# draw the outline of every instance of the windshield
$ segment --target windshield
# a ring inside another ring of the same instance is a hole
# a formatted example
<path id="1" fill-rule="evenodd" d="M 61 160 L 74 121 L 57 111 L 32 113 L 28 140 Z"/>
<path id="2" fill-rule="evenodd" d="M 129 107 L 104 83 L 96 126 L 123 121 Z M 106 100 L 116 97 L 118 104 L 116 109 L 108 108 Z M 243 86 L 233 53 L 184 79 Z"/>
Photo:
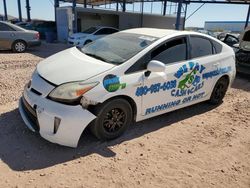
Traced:
<path id="1" fill-rule="evenodd" d="M 98 30 L 98 28 L 96 27 L 91 27 L 81 32 L 84 33 L 91 34 Z"/>
<path id="2" fill-rule="evenodd" d="M 144 35 L 129 33 L 119 32 L 99 39 L 85 46 L 81 49 L 82 52 L 97 59 L 99 59 L 108 63 L 119 65 L 131 58 L 138 53 L 158 39 L 157 37 L 153 37 Z"/>

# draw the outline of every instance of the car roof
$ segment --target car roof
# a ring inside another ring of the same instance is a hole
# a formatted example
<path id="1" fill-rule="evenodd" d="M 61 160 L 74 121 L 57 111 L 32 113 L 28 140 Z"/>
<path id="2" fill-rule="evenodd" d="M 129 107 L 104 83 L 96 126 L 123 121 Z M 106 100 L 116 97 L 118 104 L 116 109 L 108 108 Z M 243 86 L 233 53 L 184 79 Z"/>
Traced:
<path id="1" fill-rule="evenodd" d="M 18 31 L 24 31 L 25 29 L 18 26 L 9 22 L 4 21 L 0 21 L 0 23 L 1 23 L 5 24 Z"/>
<path id="2" fill-rule="evenodd" d="M 183 33 L 185 32 L 186 34 L 186 31 L 181 31 L 169 29 L 165 29 L 149 28 L 133 28 L 135 29 L 130 29 L 122 31 L 122 32 L 138 34 L 151 36 L 154 37 L 160 38 L 164 37 L 168 35 Z"/>

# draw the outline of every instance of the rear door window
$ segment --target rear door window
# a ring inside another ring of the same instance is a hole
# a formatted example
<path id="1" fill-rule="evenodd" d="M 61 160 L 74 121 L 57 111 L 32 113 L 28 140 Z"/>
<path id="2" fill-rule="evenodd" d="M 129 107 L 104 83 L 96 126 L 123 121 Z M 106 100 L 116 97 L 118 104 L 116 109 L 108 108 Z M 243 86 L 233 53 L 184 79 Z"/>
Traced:
<path id="1" fill-rule="evenodd" d="M 192 59 L 195 58 L 211 55 L 213 54 L 213 48 L 214 48 L 210 40 L 202 37 L 196 36 L 190 36 L 191 55 Z"/>
<path id="2" fill-rule="evenodd" d="M 103 28 L 101 29 L 94 34 L 97 35 L 105 35 L 112 34 L 118 31 L 118 30 L 110 28 Z"/>
<path id="3" fill-rule="evenodd" d="M 3 23 L 0 23 L 0 31 L 14 31 L 14 29 L 7 25 Z"/>
<path id="4" fill-rule="evenodd" d="M 106 31 L 108 30 L 104 28 L 102 29 L 101 29 L 94 34 L 96 35 L 106 35 L 108 31 Z"/>
<path id="5" fill-rule="evenodd" d="M 112 28 L 108 28 L 107 33 L 108 34 L 112 34 L 118 32 L 118 30 Z"/>

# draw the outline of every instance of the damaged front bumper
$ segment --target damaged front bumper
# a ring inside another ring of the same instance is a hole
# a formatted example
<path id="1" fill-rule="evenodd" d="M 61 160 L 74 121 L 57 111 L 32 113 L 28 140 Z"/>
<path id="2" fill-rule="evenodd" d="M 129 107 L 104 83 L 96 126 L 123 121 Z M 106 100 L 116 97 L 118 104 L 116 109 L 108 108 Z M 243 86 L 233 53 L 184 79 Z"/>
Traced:
<path id="1" fill-rule="evenodd" d="M 92 113 L 85 109 L 80 105 L 74 106 L 67 105 L 52 101 L 44 97 L 38 95 L 26 87 L 25 88 L 24 93 L 22 97 L 19 102 L 19 110 L 23 120 L 29 129 L 35 132 L 39 132 L 42 137 L 51 142 L 66 146 L 73 147 L 77 147 L 78 142 L 83 131 L 87 126 L 90 122 L 96 118 Z"/>

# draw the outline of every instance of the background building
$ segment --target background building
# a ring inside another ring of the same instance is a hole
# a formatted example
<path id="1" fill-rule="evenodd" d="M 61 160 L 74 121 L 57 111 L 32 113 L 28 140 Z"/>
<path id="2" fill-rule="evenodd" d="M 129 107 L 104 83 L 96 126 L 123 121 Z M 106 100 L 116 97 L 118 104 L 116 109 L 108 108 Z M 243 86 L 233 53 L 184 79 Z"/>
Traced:
<path id="1" fill-rule="evenodd" d="M 204 29 L 210 31 L 228 31 L 237 32 L 241 32 L 243 31 L 245 27 L 245 23 L 247 22 L 243 21 L 206 21 L 205 24 Z"/>
<path id="2" fill-rule="evenodd" d="M 57 17 L 56 19 L 58 35 L 58 41 L 66 41 L 69 35 L 75 32 L 80 32 L 90 27 L 95 26 L 108 26 L 117 28 L 121 30 L 126 29 L 140 27 L 162 28 L 165 29 L 175 29 L 176 17 L 172 16 L 168 16 L 148 14 L 144 13 L 145 14 L 130 12 L 125 12 L 108 10 L 76 7 L 73 14 L 72 7 L 61 7 L 57 9 Z M 180 22 L 183 27 L 183 17 L 181 17 Z M 74 32 L 74 23 L 76 29 Z"/>

